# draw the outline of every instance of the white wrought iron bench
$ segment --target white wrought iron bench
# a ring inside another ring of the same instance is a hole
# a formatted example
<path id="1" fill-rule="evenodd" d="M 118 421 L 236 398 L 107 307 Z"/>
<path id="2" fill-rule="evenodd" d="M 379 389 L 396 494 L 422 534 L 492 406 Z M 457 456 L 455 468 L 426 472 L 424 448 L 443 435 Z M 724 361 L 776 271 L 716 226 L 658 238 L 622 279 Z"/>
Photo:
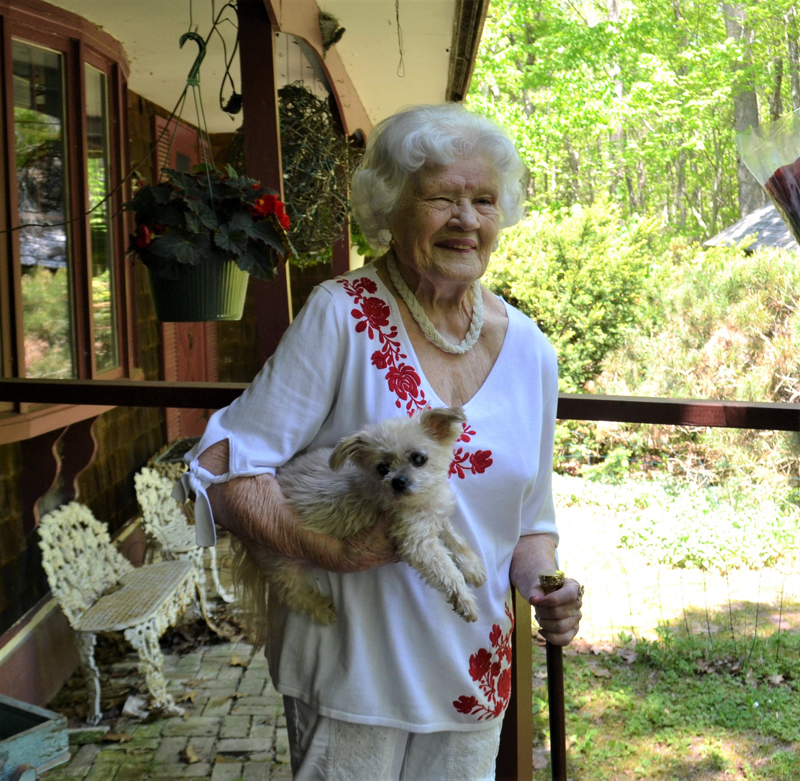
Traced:
<path id="1" fill-rule="evenodd" d="M 208 621 L 208 613 L 205 593 L 206 577 L 204 563 L 204 552 L 209 551 L 210 569 L 216 591 L 224 601 L 230 603 L 234 601 L 234 596 L 221 586 L 215 547 L 203 548 L 197 546 L 194 527 L 188 523 L 182 507 L 172 496 L 175 480 L 152 467 L 144 467 L 134 478 L 137 499 L 142 511 L 142 526 L 153 550 L 158 552 L 163 559 L 171 560 L 175 559 L 191 561 L 196 569 L 201 588 L 201 606 L 204 618 Z"/>
<path id="2" fill-rule="evenodd" d="M 122 632 L 139 655 L 139 667 L 151 696 L 153 705 L 177 716 L 183 713 L 167 690 L 163 672 L 164 659 L 158 641 L 169 626 L 175 625 L 194 599 L 199 587 L 196 569 L 190 561 L 165 561 L 136 568 L 118 552 L 111 541 L 106 525 L 96 520 L 88 507 L 73 502 L 43 516 L 38 527 L 44 567 L 51 590 L 76 634 L 79 656 L 85 673 L 89 703 L 88 724 L 95 725 L 101 720 L 99 671 L 94 656 L 97 634 L 101 632 Z"/>

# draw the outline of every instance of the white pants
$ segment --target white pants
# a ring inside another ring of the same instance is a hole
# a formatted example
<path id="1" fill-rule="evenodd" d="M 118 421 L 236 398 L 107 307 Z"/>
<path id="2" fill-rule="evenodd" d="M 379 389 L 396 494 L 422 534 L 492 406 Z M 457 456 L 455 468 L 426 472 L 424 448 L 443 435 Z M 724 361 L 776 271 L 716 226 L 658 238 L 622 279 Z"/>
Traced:
<path id="1" fill-rule="evenodd" d="M 412 733 L 397 729 L 352 723 L 320 715 L 316 710 L 295 698 L 284 697 L 285 710 L 291 755 L 291 764 L 294 781 L 494 781 L 496 759 L 499 747 L 501 723 L 496 723 L 484 730 L 473 732 Z"/>

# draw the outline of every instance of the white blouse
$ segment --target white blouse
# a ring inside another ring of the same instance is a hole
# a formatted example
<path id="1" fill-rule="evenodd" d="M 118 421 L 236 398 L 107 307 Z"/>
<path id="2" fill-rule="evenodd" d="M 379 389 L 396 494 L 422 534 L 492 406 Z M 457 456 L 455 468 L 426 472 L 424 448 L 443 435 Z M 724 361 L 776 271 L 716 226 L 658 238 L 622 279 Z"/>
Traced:
<path id="1" fill-rule="evenodd" d="M 509 578 L 511 555 L 521 535 L 547 533 L 558 543 L 551 487 L 553 443 L 557 398 L 556 354 L 535 323 L 506 304 L 509 323 L 502 349 L 485 383 L 463 407 L 468 420 L 454 450 L 450 479 L 458 501 L 452 523 L 486 565 L 487 583 L 475 590 L 480 620 L 467 624 L 408 564 L 401 562 L 350 575 L 310 569 L 318 587 L 332 598 L 339 617 L 333 625 L 322 626 L 272 600 L 269 609 L 273 630 L 265 649 L 276 690 L 306 702 L 324 715 L 352 722 L 393 727 L 416 732 L 481 730 L 503 713 L 510 697 L 512 608 Z M 331 445 L 367 424 L 443 405 L 421 371 L 396 302 L 370 265 L 318 286 L 282 339 L 277 350 L 241 397 L 212 416 L 202 439 L 187 456 L 191 468 L 184 482 L 198 493 L 196 509 L 198 544 L 214 545 L 213 517 L 204 492 L 209 483 L 272 472 L 300 451 Z M 216 478 L 198 465 L 197 457 L 210 445 L 227 438 L 230 444 L 230 471 Z"/>

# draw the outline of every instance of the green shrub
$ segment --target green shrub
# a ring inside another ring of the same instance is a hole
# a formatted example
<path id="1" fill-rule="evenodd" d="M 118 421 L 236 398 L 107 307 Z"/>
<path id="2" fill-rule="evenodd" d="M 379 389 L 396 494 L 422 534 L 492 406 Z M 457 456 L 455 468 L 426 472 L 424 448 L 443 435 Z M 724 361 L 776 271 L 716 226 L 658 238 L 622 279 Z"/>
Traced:
<path id="1" fill-rule="evenodd" d="M 504 233 L 485 278 L 486 285 L 535 320 L 554 345 L 559 357 L 562 391 L 578 391 L 600 371 L 602 362 L 608 352 L 620 346 L 631 330 L 653 317 L 650 288 L 659 238 L 658 223 L 653 219 L 637 218 L 623 224 L 615 206 L 606 201 L 587 207 L 577 206 L 552 212 L 535 213 Z"/>
<path id="2" fill-rule="evenodd" d="M 604 358 L 603 370 L 596 379 L 597 392 L 611 395 L 698 398 L 769 402 L 796 402 L 800 397 L 800 366 L 796 344 L 800 329 L 800 265 L 792 253 L 764 249 L 748 256 L 734 247 L 709 250 L 675 241 L 664 261 L 659 276 L 671 282 L 664 284 L 658 328 L 629 331 L 623 344 Z M 672 473 L 689 476 L 697 483 L 718 483 L 730 476 L 746 474 L 753 481 L 787 496 L 798 476 L 797 453 L 800 440 L 797 433 L 764 431 L 621 425 L 599 425 L 582 448 L 603 455 L 624 444 L 639 457 L 660 452 Z"/>

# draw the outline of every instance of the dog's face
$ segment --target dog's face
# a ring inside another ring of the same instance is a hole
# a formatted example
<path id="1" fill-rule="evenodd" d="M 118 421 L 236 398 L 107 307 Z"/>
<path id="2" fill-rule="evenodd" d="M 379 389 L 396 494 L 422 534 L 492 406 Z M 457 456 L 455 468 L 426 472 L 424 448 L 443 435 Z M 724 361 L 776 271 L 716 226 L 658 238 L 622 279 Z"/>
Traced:
<path id="1" fill-rule="evenodd" d="M 415 497 L 423 498 L 432 491 L 438 491 L 445 485 L 455 443 L 463 431 L 462 423 L 467 420 L 461 408 L 439 408 L 425 411 L 411 418 L 392 419 L 366 429 L 341 441 L 331 454 L 330 463 L 332 469 L 339 470 L 348 460 L 359 467 L 367 478 L 383 496 L 390 496 L 394 500 L 413 501 Z"/>

